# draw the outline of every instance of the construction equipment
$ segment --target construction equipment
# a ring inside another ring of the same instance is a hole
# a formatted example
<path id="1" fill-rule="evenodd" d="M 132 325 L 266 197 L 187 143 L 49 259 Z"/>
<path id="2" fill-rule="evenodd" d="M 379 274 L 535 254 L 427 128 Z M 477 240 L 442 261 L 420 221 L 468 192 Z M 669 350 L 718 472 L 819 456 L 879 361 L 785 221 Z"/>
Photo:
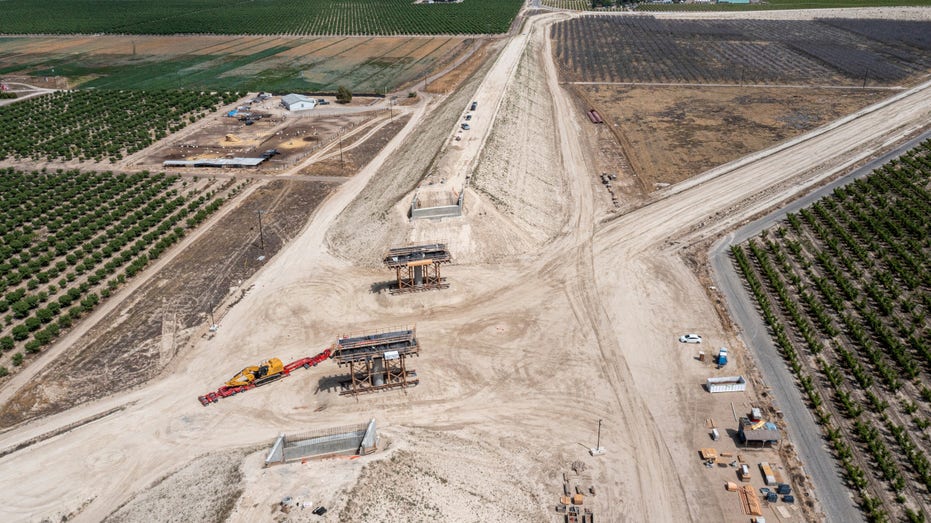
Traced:
<path id="1" fill-rule="evenodd" d="M 232 378 L 216 391 L 197 397 L 204 407 L 221 399 L 273 382 L 290 375 L 292 371 L 302 367 L 306 369 L 330 358 L 331 351 L 329 348 L 314 356 L 299 359 L 285 365 L 277 358 L 272 358 L 258 365 L 246 367 Z"/>
<path id="2" fill-rule="evenodd" d="M 272 358 L 259 365 L 247 367 L 231 379 L 225 383 L 227 387 L 239 387 L 251 384 L 260 385 L 280 378 L 284 367 L 280 359 L 276 358 Z"/>

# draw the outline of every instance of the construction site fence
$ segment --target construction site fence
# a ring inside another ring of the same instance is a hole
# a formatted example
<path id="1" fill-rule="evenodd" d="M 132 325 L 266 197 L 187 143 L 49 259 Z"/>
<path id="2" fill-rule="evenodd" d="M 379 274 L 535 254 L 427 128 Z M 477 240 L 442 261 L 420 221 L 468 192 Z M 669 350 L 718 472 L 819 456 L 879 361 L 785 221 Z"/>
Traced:
<path id="1" fill-rule="evenodd" d="M 284 442 L 286 446 L 310 439 L 319 438 L 352 432 L 365 431 L 368 425 L 368 421 L 364 423 L 347 425 L 298 433 L 290 435 L 285 435 Z"/>

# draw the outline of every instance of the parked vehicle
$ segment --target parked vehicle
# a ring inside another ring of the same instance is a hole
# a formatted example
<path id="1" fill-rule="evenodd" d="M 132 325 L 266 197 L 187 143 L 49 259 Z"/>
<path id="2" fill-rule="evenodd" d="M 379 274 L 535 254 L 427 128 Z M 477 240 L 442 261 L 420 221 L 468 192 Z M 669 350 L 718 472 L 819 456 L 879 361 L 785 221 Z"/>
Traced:
<path id="1" fill-rule="evenodd" d="M 465 130 L 470 130 L 470 125 L 467 123 L 462 123 L 461 126 L 462 129 Z"/>
<path id="2" fill-rule="evenodd" d="M 474 101 L 471 103 L 470 110 L 475 111 L 477 108 L 477 101 Z"/>
<path id="3" fill-rule="evenodd" d="M 683 343 L 698 343 L 698 344 L 702 343 L 702 339 L 700 335 L 690 333 L 680 336 L 679 341 Z"/>

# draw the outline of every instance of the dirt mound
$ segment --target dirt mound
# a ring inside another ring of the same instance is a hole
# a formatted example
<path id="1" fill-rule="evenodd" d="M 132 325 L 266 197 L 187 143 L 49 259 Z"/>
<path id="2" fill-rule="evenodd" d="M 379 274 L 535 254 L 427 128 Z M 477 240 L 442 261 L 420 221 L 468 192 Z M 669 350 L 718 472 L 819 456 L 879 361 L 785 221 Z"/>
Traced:
<path id="1" fill-rule="evenodd" d="M 544 500 L 546 495 L 541 479 L 547 474 L 543 470 L 524 462 L 520 452 L 485 443 L 482 437 L 461 437 L 452 434 L 418 431 L 416 448 L 395 450 L 388 458 L 367 465 L 339 515 L 339 521 L 379 521 L 383 522 L 430 521 L 446 522 L 471 521 L 547 521 L 549 515 Z M 474 473 L 482 470 L 483 481 L 476 485 Z"/>
<path id="2" fill-rule="evenodd" d="M 158 480 L 150 488 L 138 493 L 103 520 L 108 523 L 137 522 L 151 521 L 156 513 L 158 520 L 166 522 L 184 522 L 188 521 L 217 522 L 225 521 L 234 503 L 242 493 L 240 464 L 245 454 L 244 450 L 203 455 L 182 468 Z"/>
<path id="3" fill-rule="evenodd" d="M 242 141 L 237 137 L 236 136 L 231 134 L 227 134 L 224 139 L 224 142 L 231 143 L 238 143 Z"/>
<path id="4" fill-rule="evenodd" d="M 473 185 L 492 205 L 538 245 L 554 237 L 560 230 L 567 216 L 567 203 L 564 197 L 566 184 L 562 174 L 563 168 L 553 124 L 555 120 L 552 94 L 546 85 L 541 60 L 541 51 L 539 42 L 531 41 L 502 102 L 502 107 L 494 123 L 493 130 L 486 143 L 473 177 Z"/>
<path id="5" fill-rule="evenodd" d="M 385 163 L 368 184 L 340 215 L 327 233 L 327 241 L 330 251 L 334 254 L 366 265 L 377 266 L 381 264 L 381 254 L 391 246 L 407 242 L 409 197 L 434 160 L 440 153 L 440 149 L 459 116 L 461 111 L 468 103 L 491 63 L 487 62 L 480 73 L 476 74 L 458 91 L 432 110 L 420 125 Z"/>

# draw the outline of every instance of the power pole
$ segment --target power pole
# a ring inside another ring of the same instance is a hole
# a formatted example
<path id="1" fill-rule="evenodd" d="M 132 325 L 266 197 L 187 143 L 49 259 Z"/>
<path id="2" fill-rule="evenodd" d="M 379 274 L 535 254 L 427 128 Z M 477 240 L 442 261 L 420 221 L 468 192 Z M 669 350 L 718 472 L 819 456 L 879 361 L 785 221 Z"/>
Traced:
<path id="1" fill-rule="evenodd" d="M 341 141 L 342 134 L 339 130 L 338 133 L 338 137 L 340 156 L 340 163 L 341 169 L 343 166 L 343 156 L 342 139 Z"/>
<path id="2" fill-rule="evenodd" d="M 598 420 L 597 439 L 596 447 L 589 449 L 590 454 L 593 456 L 602 455 L 606 453 L 605 449 L 601 446 L 600 441 L 601 429 L 603 421 L 604 420 L 600 419 Z"/>
<path id="3" fill-rule="evenodd" d="M 264 235 L 262 220 L 262 215 L 267 212 L 264 210 L 259 210 L 255 212 L 257 212 L 260 235 L 260 246 L 262 251 L 263 257 L 265 253 Z"/>

